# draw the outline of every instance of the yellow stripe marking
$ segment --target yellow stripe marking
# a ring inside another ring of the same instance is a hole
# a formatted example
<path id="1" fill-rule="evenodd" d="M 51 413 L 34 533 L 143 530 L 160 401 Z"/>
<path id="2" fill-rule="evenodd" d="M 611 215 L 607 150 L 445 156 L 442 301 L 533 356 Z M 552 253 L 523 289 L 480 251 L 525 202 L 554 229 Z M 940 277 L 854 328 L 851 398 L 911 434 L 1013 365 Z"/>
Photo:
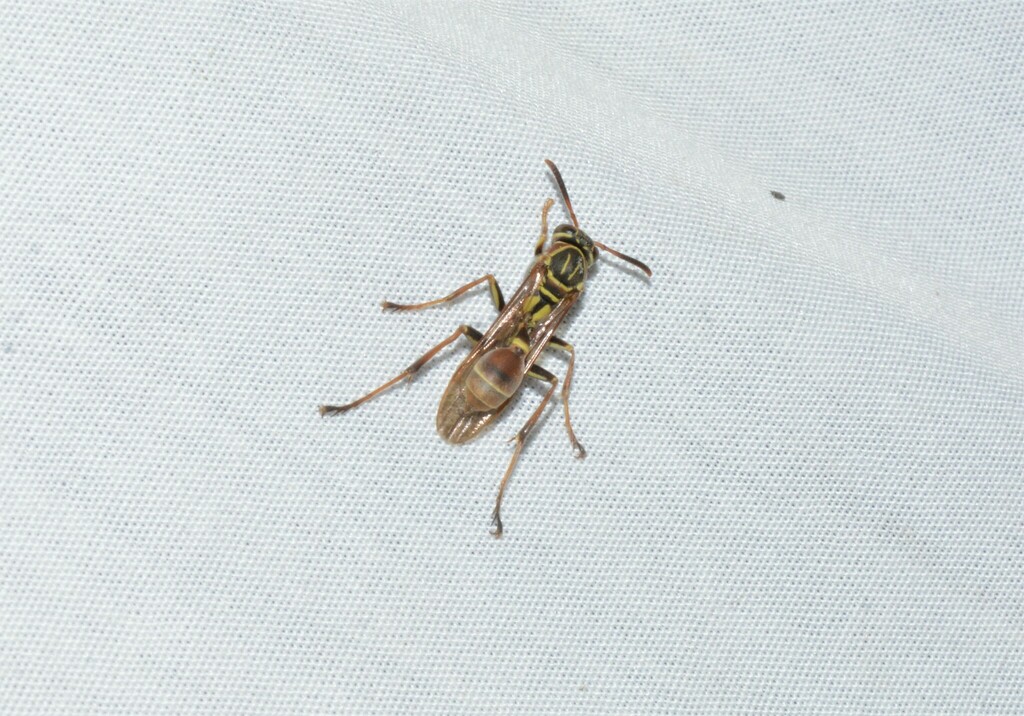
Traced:
<path id="1" fill-rule="evenodd" d="M 555 303 L 559 302 L 562 298 L 549 291 L 543 284 L 539 288 L 539 292 L 551 301 Z M 551 278 L 550 274 L 547 278 Z M 556 279 L 555 283 L 558 283 Z"/>
<path id="2" fill-rule="evenodd" d="M 543 320 L 551 313 L 552 308 L 552 304 L 546 304 L 538 310 L 531 313 L 532 317 L 535 322 L 539 322 Z"/>
<path id="3" fill-rule="evenodd" d="M 567 293 L 573 289 L 573 286 L 568 286 L 560 281 L 554 274 L 549 272 L 546 277 L 546 281 L 547 280 L 554 284 Z"/>

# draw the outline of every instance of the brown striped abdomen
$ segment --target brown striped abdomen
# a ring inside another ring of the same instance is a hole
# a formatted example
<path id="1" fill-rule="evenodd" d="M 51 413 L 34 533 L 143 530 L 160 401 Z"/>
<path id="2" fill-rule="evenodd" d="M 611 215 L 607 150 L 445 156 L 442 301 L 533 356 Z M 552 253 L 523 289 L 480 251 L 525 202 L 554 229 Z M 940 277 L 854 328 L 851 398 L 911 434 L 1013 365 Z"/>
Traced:
<path id="1" fill-rule="evenodd" d="M 466 378 L 466 391 L 467 407 L 476 412 L 483 412 L 493 410 L 505 402 L 515 393 L 522 381 L 525 371 L 525 365 L 523 353 L 513 348 L 501 347 L 487 352 L 478 359 Z"/>

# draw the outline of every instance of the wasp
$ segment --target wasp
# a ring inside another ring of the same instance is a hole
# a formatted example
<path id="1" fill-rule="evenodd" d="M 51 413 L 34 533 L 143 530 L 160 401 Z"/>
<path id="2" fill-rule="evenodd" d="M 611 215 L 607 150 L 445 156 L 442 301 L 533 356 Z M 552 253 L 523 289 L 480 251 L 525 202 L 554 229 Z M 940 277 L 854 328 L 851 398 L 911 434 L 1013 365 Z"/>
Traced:
<path id="1" fill-rule="evenodd" d="M 551 160 L 544 161 L 554 176 L 572 223 L 557 226 L 548 241 L 548 214 L 555 200 L 548 198 L 542 207 L 540 236 L 534 247 L 534 264 L 517 290 L 507 302 L 494 276 L 489 273 L 438 299 L 415 304 L 382 303 L 383 310 L 391 312 L 416 311 L 451 302 L 485 282 L 499 314 L 485 334 L 468 325 L 460 325 L 453 333 L 425 353 L 400 374 L 365 395 L 345 405 L 324 405 L 319 408 L 321 416 L 346 413 L 404 380 L 410 380 L 443 349 L 464 336 L 472 345 L 471 351 L 455 371 L 441 399 L 436 418 L 437 431 L 448 443 L 459 444 L 471 441 L 502 414 L 526 377 L 546 382 L 549 386 L 538 406 L 513 438 L 515 449 L 500 483 L 492 516 L 493 536 L 502 537 L 501 506 L 506 487 L 529 435 L 560 384 L 557 377 L 536 363 L 547 348 L 568 352 L 568 365 L 561 391 L 565 427 L 576 458 L 586 457 L 585 449 L 576 436 L 570 419 L 569 398 L 575 360 L 575 347 L 554 333 L 583 293 L 587 275 L 602 250 L 633 265 L 650 277 L 653 272 L 643 263 L 592 239 L 579 225 L 560 172 Z"/>

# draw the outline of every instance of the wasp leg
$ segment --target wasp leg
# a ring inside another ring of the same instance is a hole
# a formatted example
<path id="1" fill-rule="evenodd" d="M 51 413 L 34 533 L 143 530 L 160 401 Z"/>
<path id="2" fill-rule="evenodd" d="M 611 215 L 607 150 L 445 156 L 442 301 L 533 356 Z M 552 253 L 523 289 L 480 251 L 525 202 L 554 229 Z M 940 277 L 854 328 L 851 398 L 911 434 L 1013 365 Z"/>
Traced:
<path id="1" fill-rule="evenodd" d="M 474 344 L 479 341 L 483 334 L 468 325 L 461 325 L 456 331 L 428 351 L 400 374 L 362 397 L 350 403 L 340 406 L 322 405 L 318 408 L 321 416 L 329 414 L 338 414 L 346 412 L 368 401 L 401 381 L 413 378 L 418 371 L 444 348 L 452 343 L 464 334 L 470 342 Z"/>
<path id="2" fill-rule="evenodd" d="M 558 380 L 555 376 L 549 374 L 551 386 L 534 412 L 513 439 L 516 445 L 513 455 L 499 486 L 494 510 L 492 514 L 492 522 L 494 526 L 493 537 L 501 538 L 503 531 L 503 526 L 500 516 L 501 505 L 506 487 L 514 468 L 517 463 L 527 437 L 534 426 L 539 419 L 545 407 L 551 398 L 556 388 Z"/>
<path id="3" fill-rule="evenodd" d="M 382 301 L 382 310 L 395 312 L 419 310 L 449 302 L 454 300 L 476 286 L 485 282 L 489 284 L 491 300 L 500 312 L 504 307 L 505 301 L 494 275 L 488 274 L 457 289 L 445 297 L 417 304 L 398 304 L 387 301 Z"/>
<path id="4" fill-rule="evenodd" d="M 552 337 L 548 345 L 563 350 L 567 350 L 569 354 L 569 367 L 565 374 L 565 381 L 562 385 L 562 410 L 565 414 L 565 430 L 569 436 L 569 442 L 572 446 L 572 452 L 578 459 L 583 460 L 587 455 L 587 450 L 576 436 L 572 426 L 572 421 L 569 417 L 569 386 L 572 382 L 572 368 L 575 357 L 575 352 L 569 344 L 559 338 Z M 553 375 L 536 364 L 526 375 L 530 377 L 550 382 L 555 379 Z"/>
<path id="5" fill-rule="evenodd" d="M 586 451 L 576 437 L 571 422 L 569 404 L 569 397 L 574 370 L 575 356 L 575 350 L 573 345 L 553 335 L 549 340 L 548 346 L 569 353 L 569 363 L 562 389 L 562 398 L 566 428 L 576 457 L 581 459 L 586 457 Z"/>
<path id="6" fill-rule="evenodd" d="M 539 256 L 543 252 L 545 243 L 547 242 L 548 234 L 548 226 L 547 219 L 549 210 L 554 205 L 554 199 L 547 199 L 542 208 L 541 227 L 541 231 L 539 239 L 535 246 L 535 256 Z"/>

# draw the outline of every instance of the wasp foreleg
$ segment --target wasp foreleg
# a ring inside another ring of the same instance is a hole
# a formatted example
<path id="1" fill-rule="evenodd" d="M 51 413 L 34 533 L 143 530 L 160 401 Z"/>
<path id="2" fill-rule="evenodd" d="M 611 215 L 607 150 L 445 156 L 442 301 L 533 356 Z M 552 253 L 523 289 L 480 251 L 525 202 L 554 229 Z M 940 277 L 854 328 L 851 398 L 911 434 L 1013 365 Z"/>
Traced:
<path id="1" fill-rule="evenodd" d="M 495 528 L 492 533 L 494 537 L 501 538 L 503 531 L 503 526 L 500 516 L 500 511 L 504 493 L 509 479 L 518 460 L 528 435 L 540 417 L 545 407 L 551 398 L 557 385 L 557 378 L 553 375 L 549 374 L 551 386 L 534 412 L 513 439 L 516 444 L 514 452 L 504 475 L 499 485 L 495 506 L 492 516 L 492 522 Z"/>
<path id="2" fill-rule="evenodd" d="M 382 301 L 382 309 L 386 311 L 398 312 L 403 311 L 415 311 L 450 302 L 454 300 L 476 286 L 485 282 L 489 284 L 491 300 L 500 312 L 504 307 L 505 301 L 494 275 L 488 274 L 457 289 L 445 297 L 417 304 L 398 304 L 387 301 Z"/>
<path id="3" fill-rule="evenodd" d="M 474 344 L 479 341 L 482 336 L 479 331 L 467 325 L 461 325 L 456 331 L 428 351 L 400 374 L 362 397 L 350 403 L 341 406 L 323 405 L 318 408 L 321 415 L 344 413 L 368 401 L 403 380 L 412 379 L 418 371 L 444 348 L 454 342 L 461 336 L 465 335 L 470 342 Z"/>
<path id="4" fill-rule="evenodd" d="M 543 252 L 545 243 L 547 242 L 548 234 L 548 223 L 547 221 L 549 209 L 554 205 L 554 199 L 547 199 L 542 208 L 541 227 L 541 231 L 539 239 L 535 246 L 535 256 L 539 256 Z"/>

